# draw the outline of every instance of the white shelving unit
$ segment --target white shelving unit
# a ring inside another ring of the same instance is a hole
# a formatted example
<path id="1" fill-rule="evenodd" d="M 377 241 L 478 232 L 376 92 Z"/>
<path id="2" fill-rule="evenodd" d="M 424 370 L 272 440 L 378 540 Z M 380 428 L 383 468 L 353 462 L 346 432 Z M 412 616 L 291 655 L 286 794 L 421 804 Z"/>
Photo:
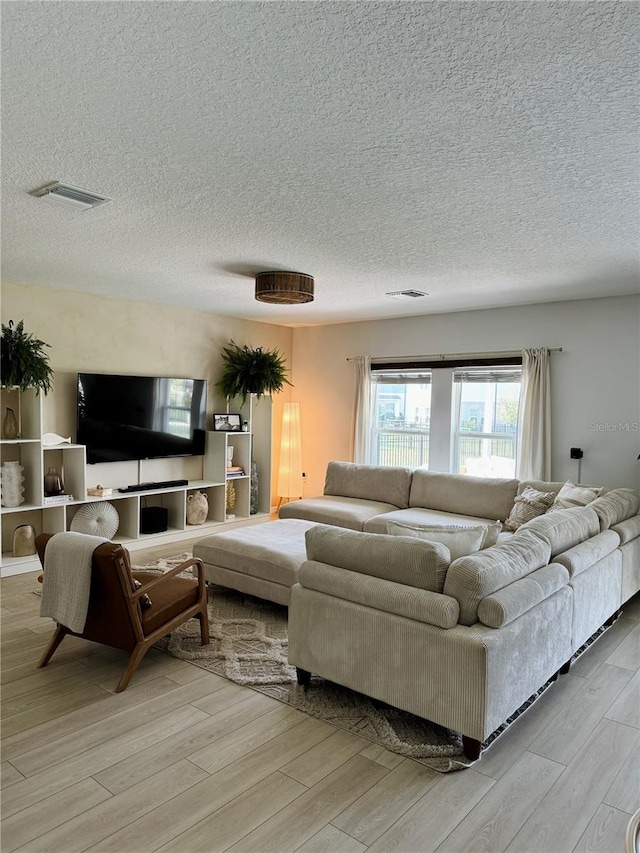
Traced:
<path id="1" fill-rule="evenodd" d="M 64 444 L 51 447 L 42 445 L 42 396 L 30 389 L 24 392 L 0 389 L 0 418 L 4 417 L 6 406 L 19 413 L 20 438 L 0 440 L 0 461 L 19 461 L 24 469 L 24 502 L 15 507 L 1 507 L 1 551 L 0 574 L 4 576 L 37 570 L 40 566 L 37 555 L 16 558 L 12 554 L 13 534 L 16 527 L 23 524 L 32 524 L 38 534 L 45 531 L 54 533 L 68 530 L 76 512 L 87 503 L 109 501 L 117 509 L 120 521 L 114 540 L 126 546 L 130 551 L 189 538 L 227 527 L 264 521 L 270 512 L 271 452 L 271 401 L 266 398 L 257 403 L 250 398 L 240 410 L 241 417 L 249 423 L 249 432 L 208 432 L 199 479 L 189 478 L 188 485 L 137 492 L 121 493 L 115 488 L 109 497 L 87 496 L 87 483 L 95 485 L 91 467 L 87 468 L 85 446 Z M 63 476 L 65 493 L 73 495 L 73 500 L 58 504 L 47 504 L 44 495 L 44 476 L 49 467 L 56 467 Z M 162 506 L 168 509 L 168 528 L 160 533 L 140 534 L 140 510 L 147 506 Z M 234 446 L 233 464 L 243 466 L 244 476 L 232 478 L 237 495 L 233 521 L 226 516 L 226 453 L 229 446 Z M 202 525 L 188 525 L 186 519 L 188 497 L 198 491 L 207 494 L 209 508 L 207 518 Z M 257 462 L 260 482 L 257 512 L 251 513 L 252 458 Z M 166 479 L 176 479 L 174 460 L 168 461 Z M 162 470 L 162 460 L 155 460 L 154 471 Z M 100 465 L 101 476 L 110 463 Z M 130 480 L 119 485 L 131 485 Z"/>

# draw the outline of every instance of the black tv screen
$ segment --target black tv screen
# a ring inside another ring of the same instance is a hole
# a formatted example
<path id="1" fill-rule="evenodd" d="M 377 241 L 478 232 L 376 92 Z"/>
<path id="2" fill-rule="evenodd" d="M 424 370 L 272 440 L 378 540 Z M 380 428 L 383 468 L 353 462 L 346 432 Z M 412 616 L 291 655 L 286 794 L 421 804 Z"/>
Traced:
<path id="1" fill-rule="evenodd" d="M 87 463 L 96 463 L 182 456 L 204 455 L 205 442 L 206 380 L 119 375 L 78 373 L 77 392 L 77 443 L 86 445 Z"/>

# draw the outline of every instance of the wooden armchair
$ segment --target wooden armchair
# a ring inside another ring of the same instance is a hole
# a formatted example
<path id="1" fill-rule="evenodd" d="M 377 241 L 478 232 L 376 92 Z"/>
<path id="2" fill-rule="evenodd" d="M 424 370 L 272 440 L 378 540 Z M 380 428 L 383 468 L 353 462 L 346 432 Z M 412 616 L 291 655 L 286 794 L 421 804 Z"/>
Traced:
<path id="1" fill-rule="evenodd" d="M 209 644 L 209 633 L 207 607 L 207 590 L 205 585 L 203 565 L 199 559 L 190 559 L 161 575 L 148 572 L 132 572 L 128 551 L 120 545 L 111 542 L 100 545 L 93 553 L 90 597 L 86 622 L 83 633 L 77 633 L 58 623 L 52 638 L 37 666 L 44 667 L 67 634 L 132 652 L 127 665 L 115 691 L 120 692 L 125 689 L 147 651 L 153 644 L 192 617 L 199 618 L 202 645 Z M 42 566 L 47 544 L 52 535 L 45 533 L 36 537 L 36 545 Z M 197 579 L 175 577 L 191 567 L 197 567 Z M 136 590 L 136 580 L 143 585 Z"/>

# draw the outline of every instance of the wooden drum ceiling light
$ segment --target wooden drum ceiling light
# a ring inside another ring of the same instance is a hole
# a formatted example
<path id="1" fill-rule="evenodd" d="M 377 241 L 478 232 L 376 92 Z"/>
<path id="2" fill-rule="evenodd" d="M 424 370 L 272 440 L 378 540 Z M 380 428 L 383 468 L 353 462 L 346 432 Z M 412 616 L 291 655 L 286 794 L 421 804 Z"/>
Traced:
<path id="1" fill-rule="evenodd" d="M 255 280 L 255 297 L 258 301 L 275 304 L 299 304 L 314 301 L 314 280 L 313 276 L 298 272 L 288 271 L 265 271 L 257 274 Z"/>

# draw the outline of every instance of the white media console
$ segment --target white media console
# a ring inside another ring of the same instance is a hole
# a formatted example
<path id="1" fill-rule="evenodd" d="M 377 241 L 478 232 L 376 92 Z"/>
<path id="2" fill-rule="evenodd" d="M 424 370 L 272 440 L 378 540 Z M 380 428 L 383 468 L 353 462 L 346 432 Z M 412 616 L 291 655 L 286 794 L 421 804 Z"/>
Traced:
<path id="1" fill-rule="evenodd" d="M 123 474 L 122 463 L 105 463 L 87 466 L 85 446 L 76 444 L 43 445 L 43 397 L 31 389 L 24 392 L 2 389 L 0 393 L 2 419 L 8 406 L 19 414 L 20 438 L 0 440 L 1 461 L 19 461 L 24 469 L 24 502 L 17 506 L 1 507 L 1 552 L 0 574 L 4 576 L 37 570 L 39 566 L 38 556 L 14 557 L 12 553 L 13 534 L 18 525 L 31 524 L 37 533 L 67 531 L 75 514 L 85 504 L 108 500 L 118 511 L 119 527 L 113 539 L 132 551 L 156 544 L 168 543 L 233 527 L 265 520 L 271 509 L 271 401 L 266 397 L 257 402 L 250 398 L 239 411 L 250 427 L 247 432 L 207 432 L 205 457 L 144 461 L 127 470 L 137 472 L 135 479 Z M 167 510 L 168 528 L 160 533 L 144 534 L 140 532 L 141 508 L 161 505 Z M 208 499 L 208 517 L 202 525 L 187 524 L 188 497 L 197 491 L 205 492 Z M 56 467 L 63 475 L 65 495 L 57 500 L 44 497 L 44 476 L 49 467 Z M 234 447 L 233 464 L 243 469 L 244 474 L 234 476 L 235 503 L 232 521 L 227 512 L 227 453 L 230 446 Z M 119 492 L 118 488 L 149 480 L 173 480 L 188 479 L 188 484 L 133 492 Z M 259 481 L 257 512 L 251 513 L 252 458 L 256 463 Z M 87 495 L 87 489 L 99 485 L 113 490 L 107 498 Z"/>

